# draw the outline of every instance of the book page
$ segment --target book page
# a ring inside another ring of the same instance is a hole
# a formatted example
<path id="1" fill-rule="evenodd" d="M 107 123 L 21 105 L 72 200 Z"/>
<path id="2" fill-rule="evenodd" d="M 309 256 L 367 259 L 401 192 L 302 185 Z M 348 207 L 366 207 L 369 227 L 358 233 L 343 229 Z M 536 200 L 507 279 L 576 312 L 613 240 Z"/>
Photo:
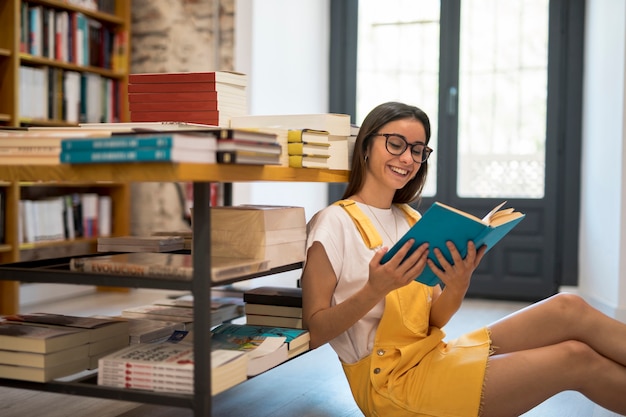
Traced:
<path id="1" fill-rule="evenodd" d="M 482 221 L 489 224 L 491 223 L 494 216 L 507 201 L 506 200 L 501 203 L 495 207 L 488 213 L 483 217 Z"/>

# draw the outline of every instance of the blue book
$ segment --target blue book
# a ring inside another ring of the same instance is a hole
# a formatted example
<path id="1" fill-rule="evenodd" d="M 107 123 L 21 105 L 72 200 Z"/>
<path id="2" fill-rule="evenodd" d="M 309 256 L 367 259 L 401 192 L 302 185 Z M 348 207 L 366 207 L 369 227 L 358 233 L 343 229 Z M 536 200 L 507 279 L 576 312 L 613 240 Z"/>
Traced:
<path id="1" fill-rule="evenodd" d="M 501 203 L 482 219 L 436 201 L 399 241 L 383 256 L 381 263 L 385 263 L 410 239 L 416 239 L 408 254 L 413 252 L 423 243 L 429 242 L 429 257 L 437 266 L 441 266 L 434 255 L 433 249 L 439 248 L 448 262 L 453 263 L 451 255 L 446 245 L 446 241 L 453 241 L 463 258 L 467 254 L 467 242 L 473 241 L 478 249 L 485 244 L 489 250 L 519 223 L 526 215 L 511 208 L 501 209 L 505 202 Z M 417 281 L 430 286 L 442 283 L 427 265 L 422 273 L 416 278 Z"/>
<path id="2" fill-rule="evenodd" d="M 267 336 L 280 337 L 286 337 L 285 341 L 288 345 L 288 350 L 294 350 L 308 343 L 311 338 L 307 330 L 303 329 L 277 327 L 256 325 L 228 323 L 223 323 L 212 330 L 212 334 L 217 335 L 221 334 L 225 335 L 245 337 L 256 336 L 269 337 Z"/>
<path id="3" fill-rule="evenodd" d="M 92 163 L 140 162 L 183 162 L 206 163 L 216 163 L 216 152 L 213 150 L 202 150 L 171 148 L 138 148 L 136 149 L 120 149 L 73 151 L 62 151 L 60 155 L 60 162 L 73 164 Z"/>
<path id="4" fill-rule="evenodd" d="M 70 138 L 61 140 L 61 150 L 66 151 L 109 150 L 147 148 L 179 148 L 199 150 L 215 150 L 217 146 L 216 132 L 177 132 L 175 133 L 141 134 L 123 135 L 116 135 L 104 138 Z"/>

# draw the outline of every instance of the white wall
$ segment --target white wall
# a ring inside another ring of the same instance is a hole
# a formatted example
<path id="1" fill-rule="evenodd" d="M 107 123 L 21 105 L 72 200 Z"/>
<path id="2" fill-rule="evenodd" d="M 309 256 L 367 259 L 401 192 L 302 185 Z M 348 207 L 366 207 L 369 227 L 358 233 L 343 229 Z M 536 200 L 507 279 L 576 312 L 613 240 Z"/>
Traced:
<path id="1" fill-rule="evenodd" d="M 235 70 L 249 75 L 248 96 L 250 114 L 303 114 L 328 112 L 329 16 L 329 0 L 236 0 L 235 41 Z M 233 203 L 293 205 L 304 206 L 307 219 L 327 204 L 327 184 L 317 183 L 273 183 L 238 183 L 234 185 Z M 283 282 L 273 277 L 265 280 L 276 286 Z M 299 274 L 286 274 L 290 283 Z"/>
<path id="2" fill-rule="evenodd" d="M 622 0 L 587 1 L 585 40 L 584 88 L 583 95 L 583 130 L 580 236 L 580 246 L 579 250 L 580 268 L 579 282 L 581 294 L 604 312 L 626 322 L 626 231 L 623 226 L 626 214 L 625 205 L 626 192 L 623 188 L 625 177 L 625 108 L 624 104 L 625 92 L 624 78 L 626 6 Z"/>

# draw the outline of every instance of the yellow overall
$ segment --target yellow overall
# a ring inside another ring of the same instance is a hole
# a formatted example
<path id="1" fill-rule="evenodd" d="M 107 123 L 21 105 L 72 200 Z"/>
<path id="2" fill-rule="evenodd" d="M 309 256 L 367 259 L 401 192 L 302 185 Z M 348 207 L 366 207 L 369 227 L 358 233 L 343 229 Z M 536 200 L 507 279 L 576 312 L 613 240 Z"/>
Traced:
<path id="1" fill-rule="evenodd" d="M 370 355 L 353 364 L 342 363 L 353 395 L 361 411 L 368 417 L 420 416 L 457 417 L 470 417 L 479 415 L 485 371 L 491 347 L 488 330 L 483 328 L 446 343 L 442 341 L 445 335 L 441 329 L 428 325 L 433 289 L 417 282 L 412 283 L 388 294 L 385 299 L 385 309 L 375 337 L 374 346 Z M 351 208 L 348 212 L 353 216 L 355 209 Z"/>

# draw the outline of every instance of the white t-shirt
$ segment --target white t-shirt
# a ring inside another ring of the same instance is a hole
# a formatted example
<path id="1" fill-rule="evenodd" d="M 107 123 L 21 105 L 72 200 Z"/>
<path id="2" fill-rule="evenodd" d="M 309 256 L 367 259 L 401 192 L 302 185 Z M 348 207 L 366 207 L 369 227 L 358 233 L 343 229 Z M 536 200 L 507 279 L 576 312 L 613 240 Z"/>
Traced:
<path id="1" fill-rule="evenodd" d="M 350 215 L 341 206 L 332 205 L 317 213 L 309 222 L 307 230 L 307 250 L 316 240 L 323 245 L 337 278 L 337 284 L 331 301 L 332 305 L 337 305 L 362 288 L 368 279 L 370 261 L 376 250 L 367 248 Z M 384 310 L 384 299 L 344 333 L 329 342 L 344 363 L 354 363 L 366 356 L 371 352 L 377 327 Z M 410 228 L 403 211 L 395 206 L 390 209 L 380 209 L 357 202 L 358 206 L 370 220 L 383 240 L 383 245 L 389 247 Z"/>

